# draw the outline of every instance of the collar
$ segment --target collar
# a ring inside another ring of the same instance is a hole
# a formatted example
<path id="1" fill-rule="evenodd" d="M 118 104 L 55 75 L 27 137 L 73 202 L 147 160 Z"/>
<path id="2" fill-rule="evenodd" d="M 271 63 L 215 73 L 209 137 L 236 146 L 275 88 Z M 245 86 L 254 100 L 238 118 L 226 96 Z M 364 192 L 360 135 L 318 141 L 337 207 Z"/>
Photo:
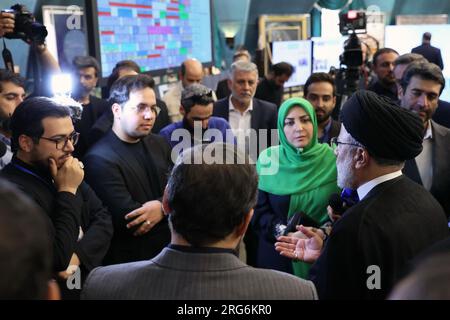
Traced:
<path id="1" fill-rule="evenodd" d="M 432 126 L 431 122 L 432 121 L 428 120 L 428 124 L 427 129 L 424 136 L 423 140 L 432 139 L 433 139 Z"/>
<path id="2" fill-rule="evenodd" d="M 170 244 L 167 246 L 171 249 L 187 253 L 227 253 L 232 254 L 237 256 L 236 250 L 223 248 L 207 247 L 197 247 L 180 245 Z"/>
<path id="3" fill-rule="evenodd" d="M 11 161 L 12 167 L 13 165 L 16 169 L 33 176 L 40 180 L 40 181 L 45 183 L 47 185 L 52 188 L 54 188 L 54 183 L 51 175 L 49 171 L 40 169 L 21 160 L 15 155 L 14 155 Z"/>
<path id="4" fill-rule="evenodd" d="M 380 176 L 374 179 L 367 182 L 359 187 L 357 190 L 358 195 L 360 200 L 364 200 L 363 199 L 373 188 L 382 183 L 396 178 L 402 175 L 402 171 L 400 170 L 395 172 Z"/>
<path id="5" fill-rule="evenodd" d="M 241 112 L 237 110 L 234 106 L 231 99 L 232 95 L 230 95 L 229 100 L 229 109 L 230 113 L 232 111 Z M 250 111 L 254 110 L 253 109 L 253 97 L 252 99 L 249 106 L 248 107 L 244 113 Z"/>

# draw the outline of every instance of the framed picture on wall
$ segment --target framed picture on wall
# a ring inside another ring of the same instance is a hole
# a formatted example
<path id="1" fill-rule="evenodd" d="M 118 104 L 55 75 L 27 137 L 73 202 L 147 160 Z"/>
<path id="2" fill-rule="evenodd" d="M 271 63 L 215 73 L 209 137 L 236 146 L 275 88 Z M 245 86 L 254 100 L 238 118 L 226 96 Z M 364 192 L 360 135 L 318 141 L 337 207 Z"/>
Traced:
<path id="1" fill-rule="evenodd" d="M 45 25 L 48 31 L 47 42 L 48 49 L 57 60 L 60 66 L 63 70 L 67 70 L 70 66 L 72 61 L 75 56 L 88 55 L 88 45 L 85 18 L 83 8 L 78 6 L 43 6 L 42 9 L 44 26 Z"/>

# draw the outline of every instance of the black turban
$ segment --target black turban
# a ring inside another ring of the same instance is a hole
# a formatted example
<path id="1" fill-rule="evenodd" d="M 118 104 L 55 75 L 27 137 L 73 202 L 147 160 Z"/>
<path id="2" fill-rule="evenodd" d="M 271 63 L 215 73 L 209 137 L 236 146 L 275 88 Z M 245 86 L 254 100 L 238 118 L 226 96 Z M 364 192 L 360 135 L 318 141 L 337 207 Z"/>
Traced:
<path id="1" fill-rule="evenodd" d="M 400 107 L 394 102 L 385 96 L 380 96 L 373 92 L 361 90 L 352 95 L 344 104 L 341 111 L 341 121 L 347 131 L 353 138 L 366 147 L 371 155 L 385 159 L 403 161 L 415 158 L 422 150 L 423 133 L 424 129 L 423 124 L 419 117 L 411 112 Z"/>

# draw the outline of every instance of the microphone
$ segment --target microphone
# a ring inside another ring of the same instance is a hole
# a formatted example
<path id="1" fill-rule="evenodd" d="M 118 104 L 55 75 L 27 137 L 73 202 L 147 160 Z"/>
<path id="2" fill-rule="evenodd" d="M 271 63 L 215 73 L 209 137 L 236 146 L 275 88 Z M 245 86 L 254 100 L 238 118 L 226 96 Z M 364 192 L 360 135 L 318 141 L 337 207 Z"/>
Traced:
<path id="1" fill-rule="evenodd" d="M 344 206 L 344 201 L 338 193 L 334 193 L 330 195 L 329 201 L 329 205 L 333 210 L 335 214 L 342 215 L 346 209 Z"/>
<path id="2" fill-rule="evenodd" d="M 4 156 L 5 155 L 7 151 L 7 147 L 5 143 L 2 141 L 0 141 L 0 158 Z"/>

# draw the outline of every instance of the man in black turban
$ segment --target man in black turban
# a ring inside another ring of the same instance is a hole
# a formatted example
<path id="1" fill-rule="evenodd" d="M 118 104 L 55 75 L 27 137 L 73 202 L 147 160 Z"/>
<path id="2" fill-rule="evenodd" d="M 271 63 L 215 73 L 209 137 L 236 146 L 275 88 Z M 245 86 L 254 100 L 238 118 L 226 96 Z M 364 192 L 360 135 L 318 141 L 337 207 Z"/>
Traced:
<path id="1" fill-rule="evenodd" d="M 357 189 L 360 202 L 349 208 L 335 224 L 329 237 L 324 244 L 319 231 L 302 228 L 308 239 L 301 239 L 290 237 L 278 239 L 285 242 L 283 255 L 315 263 L 310 272 L 310 278 L 316 285 L 320 299 L 384 299 L 400 276 L 407 262 L 421 251 L 435 242 L 448 236 L 448 228 L 444 212 L 438 202 L 421 186 L 402 175 L 401 170 L 405 160 L 413 158 L 422 151 L 423 126 L 419 117 L 372 92 L 358 91 L 344 104 L 341 114 L 342 125 L 340 134 L 335 142 L 337 159 L 338 183 L 341 188 Z"/>

